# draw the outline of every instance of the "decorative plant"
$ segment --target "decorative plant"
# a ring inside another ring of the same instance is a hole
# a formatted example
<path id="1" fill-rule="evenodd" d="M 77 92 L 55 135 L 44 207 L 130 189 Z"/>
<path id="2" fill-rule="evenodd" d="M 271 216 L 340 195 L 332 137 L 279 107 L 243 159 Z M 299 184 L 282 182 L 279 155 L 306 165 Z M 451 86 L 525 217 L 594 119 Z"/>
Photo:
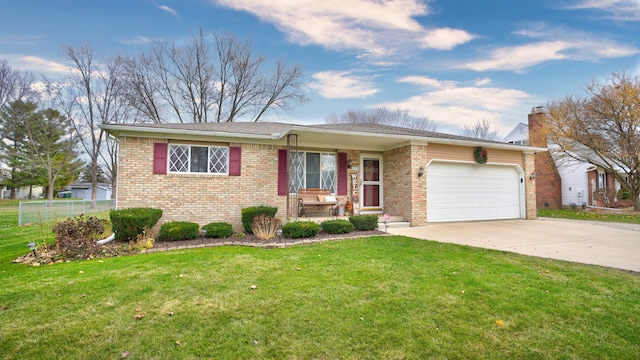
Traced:
<path id="1" fill-rule="evenodd" d="M 133 240 L 129 242 L 128 252 L 131 254 L 146 250 L 153 248 L 153 245 L 155 241 L 155 237 L 157 236 L 157 232 L 151 229 L 145 227 L 142 233 L 139 234 L 134 242 Z"/>
<path id="2" fill-rule="evenodd" d="M 251 228 L 254 235 L 258 238 L 262 240 L 269 240 L 275 237 L 282 221 L 278 219 L 264 214 L 254 218 Z"/>

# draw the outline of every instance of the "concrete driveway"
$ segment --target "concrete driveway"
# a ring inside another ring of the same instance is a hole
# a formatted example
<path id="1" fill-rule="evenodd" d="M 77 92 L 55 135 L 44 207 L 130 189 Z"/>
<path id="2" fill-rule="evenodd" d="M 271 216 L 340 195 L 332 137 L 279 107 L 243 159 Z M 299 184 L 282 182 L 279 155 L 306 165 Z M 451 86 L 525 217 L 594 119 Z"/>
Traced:
<path id="1" fill-rule="evenodd" d="M 404 235 L 416 238 L 506 251 L 540 257 L 609 267 L 640 272 L 640 225 L 543 218 L 536 220 L 512 220 L 432 224 L 420 227 L 389 229 L 389 233 L 396 235 Z"/>

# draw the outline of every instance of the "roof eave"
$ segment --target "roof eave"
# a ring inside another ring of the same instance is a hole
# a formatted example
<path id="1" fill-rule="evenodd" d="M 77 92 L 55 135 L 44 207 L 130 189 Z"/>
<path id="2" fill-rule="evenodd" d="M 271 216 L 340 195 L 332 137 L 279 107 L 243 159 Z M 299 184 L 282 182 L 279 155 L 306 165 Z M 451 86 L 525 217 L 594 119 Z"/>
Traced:
<path id="1" fill-rule="evenodd" d="M 281 140 L 290 131 L 290 127 L 281 133 L 273 133 L 268 135 L 262 134 L 255 134 L 204 130 L 190 130 L 162 128 L 127 126 L 108 124 L 103 124 L 98 127 L 117 137 L 129 135 L 134 135 L 142 137 L 155 137 L 144 134 L 163 135 L 182 135 L 192 137 L 217 137 L 241 139 Z"/>

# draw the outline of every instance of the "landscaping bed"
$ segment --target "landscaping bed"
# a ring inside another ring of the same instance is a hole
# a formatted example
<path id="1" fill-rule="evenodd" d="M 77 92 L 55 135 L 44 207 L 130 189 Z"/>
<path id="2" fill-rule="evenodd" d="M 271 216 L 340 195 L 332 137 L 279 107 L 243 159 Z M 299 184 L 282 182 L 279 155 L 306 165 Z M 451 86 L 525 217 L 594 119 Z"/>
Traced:
<path id="1" fill-rule="evenodd" d="M 262 240 L 251 234 L 244 233 L 242 237 L 233 236 L 226 238 L 210 238 L 203 236 L 191 240 L 173 241 L 156 241 L 151 249 L 146 250 L 147 253 L 170 250 L 219 246 L 245 246 L 261 248 L 279 248 L 316 243 L 322 243 L 327 241 L 384 235 L 384 232 L 377 230 L 369 230 L 367 231 L 355 231 L 345 234 L 333 234 L 322 231 L 314 237 L 301 239 L 293 239 L 277 236 L 270 240 Z"/>

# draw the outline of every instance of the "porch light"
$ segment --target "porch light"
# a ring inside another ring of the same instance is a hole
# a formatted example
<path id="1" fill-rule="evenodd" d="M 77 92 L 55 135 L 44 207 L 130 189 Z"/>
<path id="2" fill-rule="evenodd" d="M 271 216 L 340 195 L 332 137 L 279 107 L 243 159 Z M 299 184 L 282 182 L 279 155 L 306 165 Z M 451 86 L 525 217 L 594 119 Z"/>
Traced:
<path id="1" fill-rule="evenodd" d="M 424 174 L 424 166 L 422 166 L 419 168 L 418 177 L 422 177 Z"/>
<path id="2" fill-rule="evenodd" d="M 536 177 L 536 173 L 534 172 L 532 172 L 530 176 L 530 180 L 534 180 Z"/>
<path id="3" fill-rule="evenodd" d="M 352 167 L 352 160 L 350 159 L 348 159 L 347 166 L 348 169 L 351 169 Z"/>

